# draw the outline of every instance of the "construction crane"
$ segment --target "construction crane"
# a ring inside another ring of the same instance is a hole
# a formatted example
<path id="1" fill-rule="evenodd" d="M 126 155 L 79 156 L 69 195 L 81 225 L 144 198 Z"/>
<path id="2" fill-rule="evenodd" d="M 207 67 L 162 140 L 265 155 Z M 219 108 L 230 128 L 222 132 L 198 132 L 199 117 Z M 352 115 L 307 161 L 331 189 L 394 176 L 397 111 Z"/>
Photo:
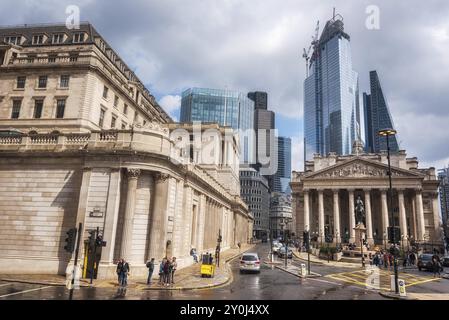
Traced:
<path id="1" fill-rule="evenodd" d="M 307 51 L 304 47 L 302 56 L 306 61 L 306 77 L 310 76 L 309 75 L 309 61 L 311 57 L 310 55 L 312 48 L 316 48 L 314 47 L 318 44 L 319 28 L 319 21 L 317 21 L 315 32 L 314 36 L 312 37 L 312 41 Z"/>

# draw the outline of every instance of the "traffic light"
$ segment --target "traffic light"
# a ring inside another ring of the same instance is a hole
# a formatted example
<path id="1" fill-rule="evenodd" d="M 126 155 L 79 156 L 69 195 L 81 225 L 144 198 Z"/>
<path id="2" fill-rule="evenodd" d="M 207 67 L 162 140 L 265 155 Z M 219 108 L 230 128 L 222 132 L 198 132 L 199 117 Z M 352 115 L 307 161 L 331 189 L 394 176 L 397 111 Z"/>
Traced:
<path id="1" fill-rule="evenodd" d="M 67 236 L 66 241 L 65 239 L 66 244 L 64 247 L 65 250 L 70 253 L 74 253 L 73 252 L 75 248 L 75 242 L 76 238 L 77 230 L 76 228 L 73 228 L 68 231 L 67 232 Z"/>
<path id="2" fill-rule="evenodd" d="M 89 230 L 88 233 L 89 231 L 88 243 L 90 248 L 93 248 L 95 246 L 96 240 L 95 233 L 97 232 L 94 230 Z"/>
<path id="3" fill-rule="evenodd" d="M 399 227 L 390 227 L 392 226 L 388 227 L 388 237 L 389 243 L 398 244 L 400 243 L 401 234 L 400 229 Z"/>

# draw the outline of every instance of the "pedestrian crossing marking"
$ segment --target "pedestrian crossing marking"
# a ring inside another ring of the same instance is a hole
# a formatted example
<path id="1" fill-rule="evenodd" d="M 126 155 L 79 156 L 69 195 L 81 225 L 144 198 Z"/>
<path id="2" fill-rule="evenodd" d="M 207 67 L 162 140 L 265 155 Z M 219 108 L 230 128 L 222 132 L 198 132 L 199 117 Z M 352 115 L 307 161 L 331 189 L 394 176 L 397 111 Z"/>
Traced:
<path id="1" fill-rule="evenodd" d="M 344 282 L 359 285 L 367 288 L 388 291 L 390 290 L 390 276 L 394 274 L 391 270 L 376 269 L 366 269 L 364 270 L 357 270 L 349 272 L 343 272 L 326 275 L 325 277 Z M 407 273 L 402 271 L 399 276 L 399 277 L 404 280 L 406 284 L 405 287 L 407 287 L 433 281 L 439 280 L 441 278 L 434 278 L 430 276 L 423 275 L 423 276 Z M 377 286 L 369 283 L 370 277 L 372 277 L 374 272 L 378 272 L 378 282 Z"/>

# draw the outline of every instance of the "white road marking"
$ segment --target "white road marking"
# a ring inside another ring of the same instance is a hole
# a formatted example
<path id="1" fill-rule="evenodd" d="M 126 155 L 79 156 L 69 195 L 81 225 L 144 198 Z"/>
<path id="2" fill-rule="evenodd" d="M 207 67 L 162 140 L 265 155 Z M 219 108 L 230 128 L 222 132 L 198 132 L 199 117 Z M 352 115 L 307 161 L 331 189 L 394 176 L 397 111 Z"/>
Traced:
<path id="1" fill-rule="evenodd" d="M 35 291 L 40 290 L 41 290 L 52 287 L 53 286 L 47 286 L 43 287 L 27 290 L 13 293 L 0 296 L 0 298 L 11 296 L 15 295 L 22 294 Z"/>
<path id="2" fill-rule="evenodd" d="M 14 283 L 8 283 L 6 284 L 0 284 L 0 287 L 11 285 Z"/>
<path id="3" fill-rule="evenodd" d="M 321 279 L 313 278 L 305 278 L 305 280 L 311 280 L 327 283 L 341 286 L 343 285 L 340 283 L 329 281 Z"/>

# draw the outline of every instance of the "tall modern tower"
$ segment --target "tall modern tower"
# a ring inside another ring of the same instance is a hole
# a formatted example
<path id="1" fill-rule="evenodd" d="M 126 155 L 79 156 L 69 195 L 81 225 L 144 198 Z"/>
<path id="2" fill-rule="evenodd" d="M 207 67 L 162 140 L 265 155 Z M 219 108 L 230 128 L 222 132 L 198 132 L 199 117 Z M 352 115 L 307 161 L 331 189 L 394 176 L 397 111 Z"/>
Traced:
<path id="1" fill-rule="evenodd" d="M 350 36 L 344 32 L 343 18 L 339 15 L 335 15 L 326 25 L 319 39 L 313 43 L 313 51 L 308 68 L 308 75 L 304 83 L 304 124 L 305 160 L 313 159 L 313 154 L 318 153 L 325 156 L 330 152 L 335 152 L 340 155 L 351 154 L 353 140 L 360 140 L 360 117 L 358 83 L 358 74 L 352 68 L 352 62 L 350 44 Z"/>
<path id="2" fill-rule="evenodd" d="M 271 192 L 284 193 L 290 194 L 291 190 L 289 184 L 291 180 L 291 138 L 285 137 L 277 137 L 277 148 L 278 154 L 277 158 L 278 162 L 277 171 L 270 179 L 270 186 Z"/>
<path id="3" fill-rule="evenodd" d="M 244 93 L 228 90 L 201 88 L 192 88 L 185 90 L 182 94 L 180 122 L 191 122 L 195 121 L 219 123 L 222 126 L 229 126 L 236 130 L 243 130 L 241 131 L 253 130 L 254 124 L 254 102 L 247 97 Z M 256 141 L 248 141 L 252 138 L 240 134 L 241 156 L 241 162 L 254 161 L 250 154 L 250 150 Z"/>
<path id="4" fill-rule="evenodd" d="M 387 128 L 394 128 L 394 123 L 391 115 L 384 95 L 382 89 L 378 75 L 376 71 L 370 71 L 370 86 L 371 94 L 369 95 L 365 93 L 363 95 L 363 103 L 365 119 L 365 149 L 367 152 L 378 153 L 383 150 L 387 150 L 386 138 L 377 134 L 379 130 Z M 390 147 L 392 152 L 397 152 L 399 148 L 397 140 L 397 135 L 390 137 Z"/>
<path id="5" fill-rule="evenodd" d="M 268 156 L 272 157 L 275 150 L 270 149 L 275 146 L 270 142 L 276 138 L 273 129 L 275 129 L 275 112 L 268 110 L 267 99 L 267 92 L 262 92 L 257 91 L 248 93 L 248 98 L 255 102 L 254 119 L 254 128 L 256 136 L 256 152 L 257 158 L 256 162 L 253 166 L 258 172 L 263 166 L 259 160 L 259 152 L 263 153 L 263 156 Z"/>

